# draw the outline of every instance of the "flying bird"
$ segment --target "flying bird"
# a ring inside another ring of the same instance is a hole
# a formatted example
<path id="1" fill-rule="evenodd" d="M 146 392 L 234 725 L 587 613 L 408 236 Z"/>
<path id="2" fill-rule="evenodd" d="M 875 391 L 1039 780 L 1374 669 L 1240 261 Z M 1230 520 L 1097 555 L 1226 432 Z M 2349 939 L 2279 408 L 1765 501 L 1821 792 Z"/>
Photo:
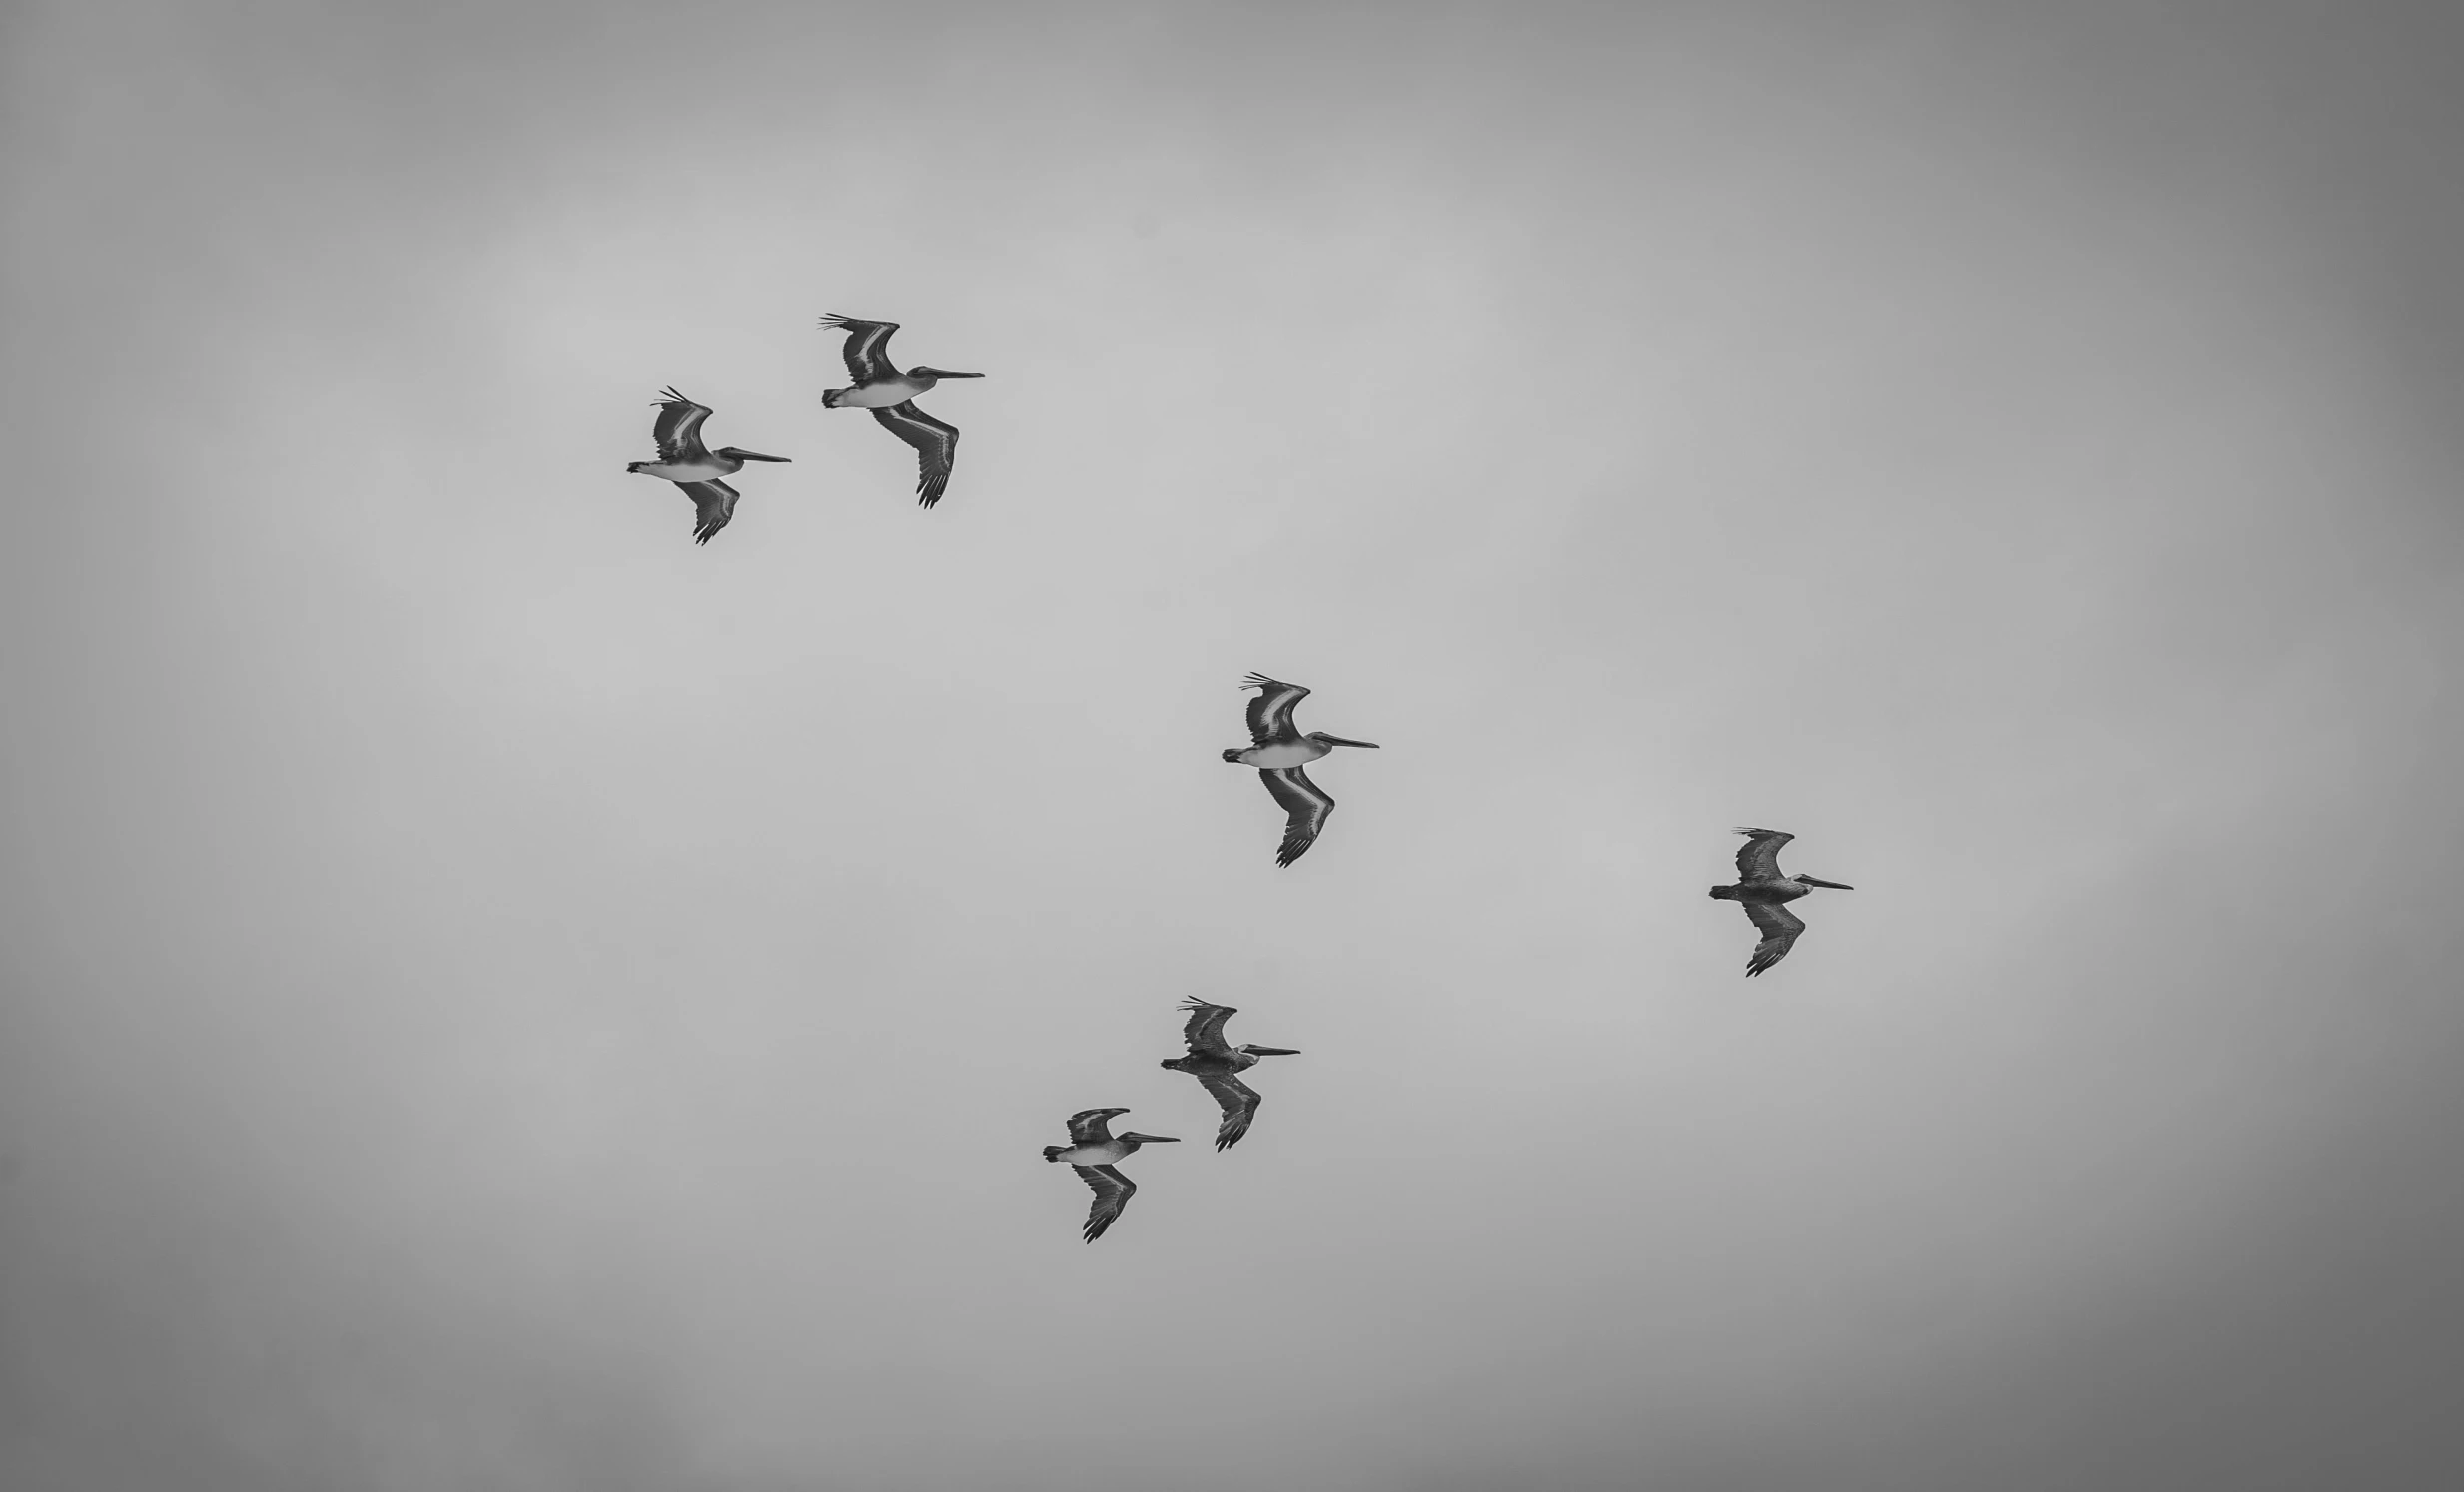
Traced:
<path id="1" fill-rule="evenodd" d="M 1224 1114 L 1215 1144 L 1219 1152 L 1238 1142 L 1246 1133 L 1262 1097 L 1235 1076 L 1267 1056 L 1299 1055 L 1296 1049 L 1282 1049 L 1255 1045 L 1230 1046 L 1222 1030 L 1237 1009 L 1189 999 L 1179 1008 L 1191 1012 L 1184 1031 L 1189 1055 L 1162 1061 L 1162 1068 L 1192 1075 L 1215 1097 Z"/>
<path id="2" fill-rule="evenodd" d="M 1710 888 L 1711 898 L 1738 901 L 1762 935 L 1748 964 L 1747 977 L 1759 976 L 1784 957 L 1806 925 L 1781 905 L 1808 894 L 1814 888 L 1855 889 L 1847 885 L 1803 875 L 1788 878 L 1778 870 L 1778 851 L 1795 836 L 1786 832 L 1757 828 L 1740 828 L 1734 831 L 1749 837 L 1737 852 L 1738 884 Z"/>
<path id="3" fill-rule="evenodd" d="M 1084 1229 L 1085 1241 L 1094 1242 L 1119 1217 L 1138 1187 L 1115 1168 L 1115 1164 L 1147 1144 L 1181 1142 L 1173 1138 L 1129 1132 L 1114 1137 L 1108 1130 L 1109 1118 L 1129 1112 L 1126 1108 L 1106 1108 L 1079 1112 L 1068 1119 L 1070 1145 L 1045 1147 L 1043 1154 L 1047 1162 L 1069 1163 L 1084 1182 L 1097 1194 Z"/>
<path id="4" fill-rule="evenodd" d="M 824 391 L 824 408 L 867 408 L 882 426 L 918 452 L 919 474 L 917 489 L 920 505 L 930 510 L 942 496 L 950 476 L 959 429 L 920 411 L 912 401 L 942 380 L 982 378 L 985 374 L 950 371 L 920 364 L 902 373 L 888 359 L 885 347 L 900 324 L 829 314 L 819 320 L 824 329 L 841 328 L 848 333 L 842 354 L 854 385 Z"/>
<path id="5" fill-rule="evenodd" d="M 788 463 L 790 459 L 727 446 L 711 452 L 701 442 L 699 429 L 712 410 L 686 398 L 671 387 L 663 389 L 653 433 L 659 456 L 655 461 L 629 463 L 626 472 L 650 475 L 672 482 L 694 501 L 696 510 L 695 543 L 704 544 L 730 521 L 740 493 L 721 478 L 739 471 L 747 461 Z"/>
<path id="6" fill-rule="evenodd" d="M 1311 692 L 1307 688 L 1250 673 L 1240 687 L 1259 689 L 1259 695 L 1247 704 L 1247 720 L 1253 743 L 1249 749 L 1226 749 L 1221 756 L 1227 762 L 1257 768 L 1268 792 L 1287 812 L 1287 826 L 1275 863 L 1286 868 L 1310 848 L 1336 802 L 1311 782 L 1301 765 L 1328 754 L 1335 746 L 1378 749 L 1376 743 L 1340 738 L 1322 732 L 1298 733 L 1291 716 L 1297 703 Z"/>

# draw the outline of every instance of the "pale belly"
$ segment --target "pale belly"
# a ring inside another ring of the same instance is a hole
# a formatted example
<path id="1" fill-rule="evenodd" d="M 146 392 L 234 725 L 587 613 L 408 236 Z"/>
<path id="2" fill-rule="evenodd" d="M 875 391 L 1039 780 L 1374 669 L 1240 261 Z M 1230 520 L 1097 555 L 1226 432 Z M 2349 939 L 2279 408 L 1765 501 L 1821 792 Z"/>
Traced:
<path id="1" fill-rule="evenodd" d="M 1242 764 L 1263 770 L 1299 766 L 1329 754 L 1332 748 L 1317 742 L 1303 741 L 1291 743 L 1277 743 L 1252 749 L 1242 755 Z"/>
<path id="2" fill-rule="evenodd" d="M 922 386 L 902 379 L 895 379 L 864 387 L 847 389 L 839 393 L 831 407 L 877 408 L 890 407 L 906 402 L 925 390 Z"/>
<path id="3" fill-rule="evenodd" d="M 1060 1162 L 1080 1166 L 1099 1166 L 1112 1163 L 1123 1157 L 1115 1147 L 1107 1145 L 1079 1145 L 1064 1151 L 1056 1157 Z"/>
<path id="4" fill-rule="evenodd" d="M 637 468 L 640 474 L 648 474 L 673 482 L 688 482 L 712 480 L 728 475 L 739 467 L 714 461 L 674 463 L 644 463 Z"/>

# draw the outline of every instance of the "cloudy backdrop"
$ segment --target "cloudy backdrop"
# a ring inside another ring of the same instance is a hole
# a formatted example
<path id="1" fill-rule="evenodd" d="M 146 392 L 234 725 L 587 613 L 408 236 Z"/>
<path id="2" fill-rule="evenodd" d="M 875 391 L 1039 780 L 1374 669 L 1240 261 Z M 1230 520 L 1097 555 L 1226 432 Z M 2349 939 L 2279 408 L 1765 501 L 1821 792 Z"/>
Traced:
<path id="1" fill-rule="evenodd" d="M 0 19 L 9 527 L 0 545 L 0 1482 L 25 1492 L 1979 1492 L 2425 1489 L 2464 1465 L 2458 812 L 2464 22 L 2408 3 L 1045 5 L 35 4 Z M 899 357 L 989 373 L 925 400 L 966 433 L 947 501 L 918 513 L 910 451 L 817 395 L 843 377 L 823 311 L 900 320 Z M 1342 806 L 1293 870 L 1255 774 L 1227 768 L 1250 668 L 1311 685 L 1301 725 L 1382 742 L 1316 772 Z M 778 453 L 706 550 L 672 488 L 630 475 L 663 383 L 714 406 L 711 439 Z M 1206 1095 L 1164 1071 L 1188 995 L 1239 1005 L 1234 1038 L 1284 1046 L 1251 1137 L 1217 1156 Z M 1748 983 L 1749 926 L 1703 889 L 1731 877 L 1736 823 L 1794 830 L 1787 868 L 1835 879 L 1789 961 Z M 1037 1155 L 1074 1110 L 1195 1141 L 1134 1157 L 1139 1199 L 1101 1244 L 1079 1242 L 1088 1193 Z"/>

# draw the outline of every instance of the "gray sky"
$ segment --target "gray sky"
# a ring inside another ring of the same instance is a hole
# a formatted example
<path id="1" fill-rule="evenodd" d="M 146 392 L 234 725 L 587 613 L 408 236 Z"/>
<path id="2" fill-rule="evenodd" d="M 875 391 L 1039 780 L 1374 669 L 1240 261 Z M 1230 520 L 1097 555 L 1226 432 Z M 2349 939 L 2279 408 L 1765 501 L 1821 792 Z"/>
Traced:
<path id="1" fill-rule="evenodd" d="M 0 1482 L 30 1492 L 948 1492 L 2418 1490 L 2464 1462 L 2458 947 L 2457 671 L 2464 29 L 2427 5 L 1799 3 L 1652 6 L 19 5 L 3 24 L 10 541 L 0 551 L 6 869 L 0 907 Z M 947 501 L 918 514 L 909 452 L 817 394 L 840 380 L 824 310 L 899 319 L 902 358 L 989 373 L 927 401 L 967 437 Z M 1311 685 L 1301 724 L 1384 743 L 1316 773 L 1343 805 L 1308 859 L 1275 871 L 1276 813 L 1250 773 L 1226 768 L 1250 668 Z M 713 406 L 712 440 L 781 453 L 707 550 L 670 488 L 629 475 L 666 382 Z M 1219 1157 L 1204 1093 L 1167 1072 L 1185 994 L 1240 1005 L 1236 1038 L 1288 1046 L 1250 1139 Z M 1789 961 L 1749 984 L 1745 919 L 1710 900 L 1744 822 L 1795 830 L 1788 868 L 1837 879 Z M 1100 1245 L 1079 1243 L 1087 1193 L 1036 1152 L 1095 1105 L 1193 1142 L 1136 1156 L 1137 1202 Z"/>

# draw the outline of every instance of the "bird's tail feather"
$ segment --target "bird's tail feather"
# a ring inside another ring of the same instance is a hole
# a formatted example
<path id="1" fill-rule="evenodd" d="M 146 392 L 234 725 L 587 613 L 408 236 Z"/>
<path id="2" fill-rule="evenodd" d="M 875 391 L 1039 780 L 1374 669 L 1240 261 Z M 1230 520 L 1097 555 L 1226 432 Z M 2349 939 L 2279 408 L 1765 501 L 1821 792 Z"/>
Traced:
<path id="1" fill-rule="evenodd" d="M 1735 888 L 1727 886 L 1715 886 L 1709 889 L 1709 896 L 1713 899 L 1725 899 L 1732 900 L 1736 899 Z"/>
<path id="2" fill-rule="evenodd" d="M 1048 1146 L 1043 1149 L 1044 1158 L 1048 1162 L 1058 1162 L 1067 1147 L 1059 1146 Z"/>

